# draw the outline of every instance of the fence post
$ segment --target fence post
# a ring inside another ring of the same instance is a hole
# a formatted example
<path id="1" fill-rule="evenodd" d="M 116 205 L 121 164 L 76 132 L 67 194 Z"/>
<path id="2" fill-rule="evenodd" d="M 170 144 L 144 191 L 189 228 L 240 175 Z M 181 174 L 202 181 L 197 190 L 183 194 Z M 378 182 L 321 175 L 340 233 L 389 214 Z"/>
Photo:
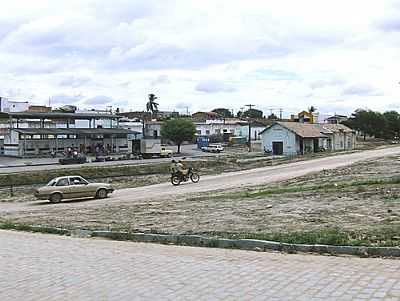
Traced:
<path id="1" fill-rule="evenodd" d="M 14 196 L 13 185 L 11 185 L 10 188 L 10 197 L 13 197 Z"/>

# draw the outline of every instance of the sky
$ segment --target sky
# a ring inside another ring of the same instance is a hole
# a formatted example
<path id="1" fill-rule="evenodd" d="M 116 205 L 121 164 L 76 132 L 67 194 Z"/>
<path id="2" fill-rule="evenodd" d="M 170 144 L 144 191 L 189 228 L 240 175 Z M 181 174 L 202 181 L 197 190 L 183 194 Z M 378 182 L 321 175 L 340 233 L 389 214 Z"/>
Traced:
<path id="1" fill-rule="evenodd" d="M 207 111 L 221 107 L 236 111 L 251 103 L 267 115 L 282 108 L 285 117 L 314 105 L 323 114 L 349 114 L 359 107 L 380 111 L 400 109 L 400 1 L 384 0 L 338 0 L 332 1 L 310 0 L 297 1 L 289 0 L 99 0 L 14 0 L 4 2 L 0 11 L 0 95 L 15 100 L 28 100 L 33 104 L 43 104 L 58 107 L 68 104 L 75 105 L 82 109 L 104 109 L 109 106 L 126 111 L 144 111 L 148 93 L 157 94 L 160 110 L 186 112 Z"/>

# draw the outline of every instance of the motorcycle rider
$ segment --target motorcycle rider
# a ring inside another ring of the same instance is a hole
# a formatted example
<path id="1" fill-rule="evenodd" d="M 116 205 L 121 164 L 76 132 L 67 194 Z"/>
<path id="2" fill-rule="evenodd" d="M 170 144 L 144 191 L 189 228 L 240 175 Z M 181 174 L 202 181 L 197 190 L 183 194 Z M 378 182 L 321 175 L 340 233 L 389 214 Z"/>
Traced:
<path id="1" fill-rule="evenodd" d="M 171 174 L 173 174 L 177 172 L 178 170 L 177 166 L 177 162 L 174 160 L 172 160 L 170 166 L 169 170 Z"/>
<path id="2" fill-rule="evenodd" d="M 187 167 L 185 163 L 181 160 L 179 160 L 177 164 L 176 164 L 178 172 L 180 172 L 184 178 L 186 178 L 188 174 L 189 169 Z"/>

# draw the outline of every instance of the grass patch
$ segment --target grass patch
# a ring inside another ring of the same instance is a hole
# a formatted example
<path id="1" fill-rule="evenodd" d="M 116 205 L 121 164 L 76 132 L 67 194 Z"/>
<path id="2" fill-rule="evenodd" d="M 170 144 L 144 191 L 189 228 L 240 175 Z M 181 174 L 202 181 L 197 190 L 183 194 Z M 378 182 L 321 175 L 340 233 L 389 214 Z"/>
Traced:
<path id="1" fill-rule="evenodd" d="M 209 196 L 201 196 L 190 198 L 191 201 L 231 199 L 256 198 L 279 194 L 290 193 L 296 193 L 314 191 L 332 192 L 341 191 L 346 188 L 351 188 L 356 187 L 356 192 L 361 193 L 366 191 L 366 186 L 373 186 L 396 184 L 400 184 L 400 177 L 393 177 L 395 178 L 384 179 L 380 179 L 364 180 L 348 182 L 339 183 L 335 183 L 316 185 L 307 185 L 284 187 L 276 187 L 265 189 L 261 189 L 250 191 L 229 193 L 225 193 Z"/>
<path id="2" fill-rule="evenodd" d="M 396 227 L 381 227 L 368 232 L 352 231 L 344 231 L 338 228 L 322 229 L 317 231 L 299 232 L 275 233 L 240 233 L 218 232 L 206 232 L 200 234 L 204 235 L 222 238 L 235 239 L 252 239 L 263 240 L 294 244 L 307 244 L 314 245 L 316 244 L 342 246 L 347 245 L 347 246 L 394 247 L 400 246 L 400 226 Z"/>
<path id="3" fill-rule="evenodd" d="M 13 230 L 29 232 L 44 233 L 49 234 L 68 235 L 70 231 L 63 229 L 59 229 L 51 227 L 41 226 L 36 226 L 25 224 L 18 224 L 10 222 L 3 222 L 5 223 L 0 223 L 0 229 L 7 230 Z"/>

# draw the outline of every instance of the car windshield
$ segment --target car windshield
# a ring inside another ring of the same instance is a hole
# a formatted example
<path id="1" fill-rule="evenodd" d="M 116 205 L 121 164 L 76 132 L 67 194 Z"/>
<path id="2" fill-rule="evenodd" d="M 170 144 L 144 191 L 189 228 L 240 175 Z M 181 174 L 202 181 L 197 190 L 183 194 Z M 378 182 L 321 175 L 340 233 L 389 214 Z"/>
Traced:
<path id="1" fill-rule="evenodd" d="M 56 180 L 54 179 L 53 179 L 47 183 L 47 186 L 54 186 L 56 184 Z"/>

